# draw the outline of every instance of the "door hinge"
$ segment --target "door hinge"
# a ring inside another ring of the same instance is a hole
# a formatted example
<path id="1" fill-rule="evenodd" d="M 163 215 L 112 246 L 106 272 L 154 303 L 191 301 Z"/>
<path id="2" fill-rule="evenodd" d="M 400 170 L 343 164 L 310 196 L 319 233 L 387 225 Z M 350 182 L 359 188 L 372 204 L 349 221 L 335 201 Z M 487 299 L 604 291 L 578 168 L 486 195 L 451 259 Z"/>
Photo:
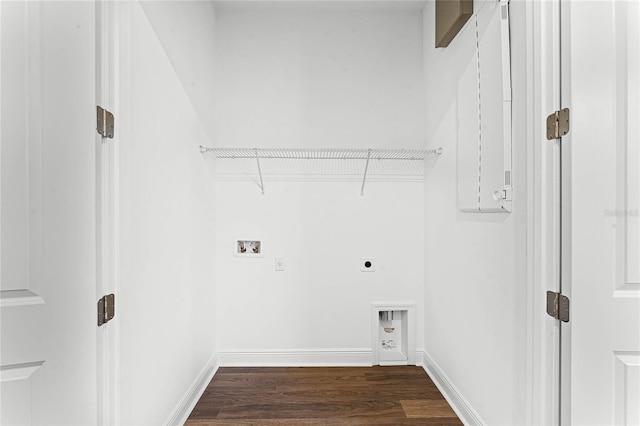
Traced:
<path id="1" fill-rule="evenodd" d="M 570 115 L 569 108 L 565 108 L 550 114 L 547 118 L 547 139 L 550 140 L 556 139 L 564 136 L 569 133 L 570 127 Z"/>
<path id="2" fill-rule="evenodd" d="M 114 138 L 114 122 L 115 120 L 113 114 L 107 110 L 99 106 L 96 107 L 97 113 L 97 125 L 96 129 L 99 134 L 103 137 L 110 138 Z"/>
<path id="3" fill-rule="evenodd" d="M 98 299 L 97 306 L 98 326 L 101 326 L 106 323 L 113 319 L 115 314 L 115 294 L 104 295 L 99 301 Z"/>
<path id="4" fill-rule="evenodd" d="M 547 291 L 547 302 L 546 306 L 547 314 L 551 316 L 556 319 L 560 320 L 564 322 L 569 322 L 570 307 L 570 303 L 569 298 L 557 292 Z"/>

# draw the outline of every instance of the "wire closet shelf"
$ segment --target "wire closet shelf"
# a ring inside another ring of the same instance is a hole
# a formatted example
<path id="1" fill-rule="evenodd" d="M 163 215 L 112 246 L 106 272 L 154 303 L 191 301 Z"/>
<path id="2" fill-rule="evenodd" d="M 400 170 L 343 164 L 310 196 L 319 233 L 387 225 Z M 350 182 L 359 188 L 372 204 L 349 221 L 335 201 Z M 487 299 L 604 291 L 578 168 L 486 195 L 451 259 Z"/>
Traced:
<path id="1" fill-rule="evenodd" d="M 325 181 L 362 181 L 361 190 L 363 196 L 366 181 L 391 182 L 421 182 L 424 178 L 424 169 L 425 157 L 441 155 L 442 148 L 426 150 L 402 149 L 317 149 L 257 148 L 224 148 L 200 147 L 201 153 L 209 160 L 213 162 L 216 177 L 221 180 L 255 180 L 264 194 L 264 181 L 304 180 Z"/>

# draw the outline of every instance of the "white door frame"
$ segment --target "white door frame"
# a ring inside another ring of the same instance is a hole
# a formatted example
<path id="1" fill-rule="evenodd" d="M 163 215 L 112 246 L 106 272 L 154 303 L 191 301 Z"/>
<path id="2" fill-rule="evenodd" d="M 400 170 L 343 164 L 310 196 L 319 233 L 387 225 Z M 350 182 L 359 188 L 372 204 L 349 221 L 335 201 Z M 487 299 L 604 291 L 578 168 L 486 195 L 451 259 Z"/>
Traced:
<path id="1" fill-rule="evenodd" d="M 560 140 L 546 140 L 546 117 L 554 111 L 560 109 L 560 0 L 526 2 L 528 67 L 527 89 L 529 126 L 527 141 L 528 168 L 527 172 L 527 228 L 529 236 L 527 240 L 527 266 L 528 270 L 527 295 L 527 388 L 526 419 L 529 424 L 559 425 L 560 419 L 560 323 L 546 314 L 546 291 L 560 291 L 561 257 L 560 194 Z"/>
<path id="2" fill-rule="evenodd" d="M 571 235 L 572 205 L 571 198 L 571 161 L 562 161 L 562 157 L 571 158 L 571 134 L 561 140 L 561 174 L 559 183 L 561 190 L 560 208 L 561 212 L 561 249 L 560 292 L 571 300 L 571 272 L 572 268 Z M 560 335 L 560 353 L 558 357 L 560 364 L 560 371 L 558 387 L 560 391 L 559 398 L 559 425 L 571 425 L 571 409 L 570 411 L 571 391 L 569 385 L 571 381 L 571 321 L 564 324 L 560 323 L 561 330 Z M 562 63 L 569 65 L 571 52 L 566 48 L 569 44 L 566 40 L 562 40 L 563 34 L 566 38 L 570 31 L 566 30 L 570 24 L 568 9 L 570 2 L 566 0 L 560 0 L 560 27 L 565 29 L 561 34 L 558 41 L 561 47 L 560 67 L 562 71 Z M 560 108 L 571 107 L 567 103 L 571 98 L 569 76 L 568 72 L 561 72 L 559 77 L 561 90 L 560 99 L 561 103 Z"/>
<path id="3" fill-rule="evenodd" d="M 116 297 L 115 319 L 101 326 L 98 330 L 97 355 L 98 387 L 98 425 L 115 425 L 120 423 L 120 399 L 119 340 L 118 299 L 119 275 L 119 148 L 118 125 L 117 118 L 119 117 L 118 94 L 119 39 L 118 35 L 120 2 L 105 0 L 96 0 L 96 98 L 97 104 L 113 113 L 116 118 L 114 139 L 103 138 L 96 132 L 96 197 L 97 251 L 97 287 L 96 300 L 107 294 L 114 293 Z"/>

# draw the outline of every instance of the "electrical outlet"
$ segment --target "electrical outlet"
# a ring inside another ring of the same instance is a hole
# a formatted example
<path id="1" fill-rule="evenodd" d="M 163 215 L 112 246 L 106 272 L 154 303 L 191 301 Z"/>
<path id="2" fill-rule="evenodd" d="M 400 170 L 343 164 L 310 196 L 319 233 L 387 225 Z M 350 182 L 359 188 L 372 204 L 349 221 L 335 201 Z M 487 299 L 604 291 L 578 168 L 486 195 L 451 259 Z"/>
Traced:
<path id="1" fill-rule="evenodd" d="M 275 260 L 275 270 L 278 271 L 284 271 L 285 269 L 285 259 L 282 257 L 276 257 Z"/>
<path id="2" fill-rule="evenodd" d="M 362 257 L 360 263 L 362 272 L 375 272 L 375 268 L 376 264 L 375 258 L 366 258 Z"/>

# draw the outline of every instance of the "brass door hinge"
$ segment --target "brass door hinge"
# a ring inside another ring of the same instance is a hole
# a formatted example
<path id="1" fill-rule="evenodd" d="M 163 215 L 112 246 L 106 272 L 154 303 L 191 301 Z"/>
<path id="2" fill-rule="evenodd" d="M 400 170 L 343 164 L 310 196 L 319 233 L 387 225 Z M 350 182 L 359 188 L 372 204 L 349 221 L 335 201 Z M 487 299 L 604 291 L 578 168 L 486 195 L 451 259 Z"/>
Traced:
<path id="1" fill-rule="evenodd" d="M 564 136 L 569 133 L 570 127 L 570 113 L 569 108 L 565 108 L 550 114 L 547 118 L 547 139 L 550 140 L 556 139 Z"/>
<path id="2" fill-rule="evenodd" d="M 98 326 L 105 324 L 114 318 L 115 312 L 115 294 L 104 295 L 99 301 L 98 299 L 97 306 Z"/>
<path id="3" fill-rule="evenodd" d="M 570 307 L 570 303 L 569 298 L 557 292 L 547 291 L 547 301 L 546 306 L 547 314 L 555 318 L 564 322 L 569 322 Z"/>
<path id="4" fill-rule="evenodd" d="M 99 106 L 96 107 L 97 115 L 97 125 L 96 129 L 99 134 L 103 137 L 110 138 L 114 138 L 114 125 L 115 120 L 113 114 L 105 109 Z"/>

